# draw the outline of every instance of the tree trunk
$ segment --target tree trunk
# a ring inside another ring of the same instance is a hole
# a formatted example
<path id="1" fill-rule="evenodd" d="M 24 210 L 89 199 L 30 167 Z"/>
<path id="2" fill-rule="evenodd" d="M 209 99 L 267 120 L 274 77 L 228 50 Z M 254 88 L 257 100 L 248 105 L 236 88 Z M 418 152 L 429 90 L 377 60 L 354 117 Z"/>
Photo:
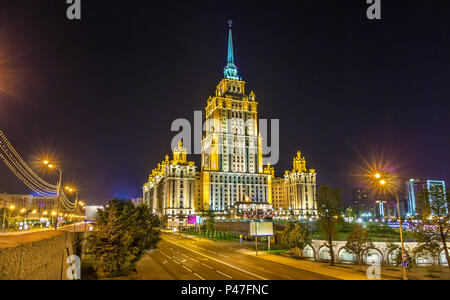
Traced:
<path id="1" fill-rule="evenodd" d="M 332 237 L 330 234 L 328 239 L 330 251 L 331 262 L 331 265 L 334 266 L 335 262 L 333 247 L 332 242 Z"/>
<path id="2" fill-rule="evenodd" d="M 441 233 L 441 237 L 444 248 L 445 254 L 446 254 L 447 264 L 450 269 L 450 263 L 449 252 L 446 241 L 446 237 L 443 233 L 442 231 Z M 440 254 L 439 255 L 440 257 Z"/>

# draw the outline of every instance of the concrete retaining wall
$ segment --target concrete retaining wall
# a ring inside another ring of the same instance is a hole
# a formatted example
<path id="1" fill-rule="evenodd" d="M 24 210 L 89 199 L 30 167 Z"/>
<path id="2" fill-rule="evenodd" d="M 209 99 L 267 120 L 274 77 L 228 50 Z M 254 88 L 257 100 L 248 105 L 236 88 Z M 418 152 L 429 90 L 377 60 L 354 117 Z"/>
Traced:
<path id="1" fill-rule="evenodd" d="M 69 266 L 67 262 L 67 258 L 72 255 L 76 255 L 80 256 L 86 245 L 84 232 L 77 233 L 58 231 L 47 231 L 9 237 L 0 237 L 0 280 L 67 280 L 66 271 Z"/>

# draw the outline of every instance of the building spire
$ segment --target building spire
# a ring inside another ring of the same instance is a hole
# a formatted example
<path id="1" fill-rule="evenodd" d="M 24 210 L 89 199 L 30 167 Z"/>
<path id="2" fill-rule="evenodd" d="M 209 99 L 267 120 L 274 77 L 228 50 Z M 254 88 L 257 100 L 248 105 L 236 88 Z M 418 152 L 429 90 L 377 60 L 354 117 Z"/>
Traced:
<path id="1" fill-rule="evenodd" d="M 229 29 L 229 33 L 228 50 L 228 57 L 227 64 L 234 64 L 234 56 L 233 49 L 232 32 L 232 20 L 230 20 L 228 21 Z"/>
<path id="2" fill-rule="evenodd" d="M 235 80 L 240 80 L 238 73 L 237 67 L 234 64 L 234 53 L 233 49 L 232 30 L 232 20 L 228 20 L 229 30 L 228 51 L 227 64 L 225 68 L 224 73 L 225 78 Z"/>

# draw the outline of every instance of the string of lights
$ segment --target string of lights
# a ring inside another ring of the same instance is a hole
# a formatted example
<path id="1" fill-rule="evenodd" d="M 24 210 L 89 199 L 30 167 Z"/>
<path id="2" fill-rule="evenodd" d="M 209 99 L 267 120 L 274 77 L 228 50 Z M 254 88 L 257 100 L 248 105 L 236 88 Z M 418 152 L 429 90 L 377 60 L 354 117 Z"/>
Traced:
<path id="1" fill-rule="evenodd" d="M 66 207 L 67 208 L 71 208 L 68 210 L 73 210 L 76 206 L 75 202 L 71 202 L 64 193 L 62 190 L 60 194 L 60 199 L 63 201 L 61 201 Z"/>
<path id="2" fill-rule="evenodd" d="M 8 167 L 16 176 L 16 177 L 28 187 L 39 195 L 41 196 L 48 197 L 54 197 L 54 194 L 49 193 L 39 190 L 32 185 L 23 178 L 9 162 L 2 153 L 0 153 L 0 157 Z"/>
<path id="3" fill-rule="evenodd" d="M 46 197 L 58 197 L 58 205 L 60 205 L 63 210 L 72 211 L 77 211 L 76 201 L 70 201 L 61 188 L 56 185 L 50 184 L 38 176 L 25 162 L 20 156 L 0 129 L 0 157 L 4 162 L 5 164 L 19 180 L 38 195 Z M 58 194 L 58 188 L 60 189 Z"/>
<path id="4" fill-rule="evenodd" d="M 58 187 L 55 185 L 51 184 L 47 182 L 41 178 L 27 165 L 14 148 L 6 137 L 4 133 L 0 130 L 0 138 L 2 139 L 9 149 L 15 156 L 18 160 L 25 168 L 29 173 L 41 183 L 46 186 L 52 189 L 56 189 Z"/>
<path id="5" fill-rule="evenodd" d="M 39 181 L 29 174 L 22 165 L 15 160 L 15 159 L 4 145 L 4 144 L 1 140 L 0 143 L 0 149 L 3 153 L 5 157 L 5 159 L 9 159 L 9 162 L 13 164 L 14 165 L 17 172 L 21 173 L 22 177 L 23 178 L 28 180 L 30 184 L 34 186 L 38 189 L 47 193 L 56 193 L 56 188 L 53 188 L 45 186 L 39 183 Z"/>

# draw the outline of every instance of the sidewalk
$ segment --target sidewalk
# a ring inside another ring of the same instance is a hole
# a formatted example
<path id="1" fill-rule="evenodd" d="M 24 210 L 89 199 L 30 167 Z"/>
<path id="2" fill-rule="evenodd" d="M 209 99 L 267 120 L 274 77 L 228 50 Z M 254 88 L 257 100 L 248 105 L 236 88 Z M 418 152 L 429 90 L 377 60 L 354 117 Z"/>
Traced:
<path id="1" fill-rule="evenodd" d="M 316 262 L 288 256 L 284 254 L 269 254 L 265 252 L 258 252 L 258 258 L 264 259 L 308 271 L 342 280 L 369 280 L 366 273 L 369 267 L 366 265 L 361 266 L 337 264 L 333 267 L 328 263 Z M 433 267 L 429 268 L 423 267 L 416 267 L 406 273 L 409 280 L 450 280 L 450 269 L 446 267 Z M 383 266 L 381 269 L 381 280 L 402 280 L 402 275 L 401 268 L 397 267 Z M 248 249 L 241 249 L 236 251 L 248 255 L 255 256 L 255 251 Z"/>

